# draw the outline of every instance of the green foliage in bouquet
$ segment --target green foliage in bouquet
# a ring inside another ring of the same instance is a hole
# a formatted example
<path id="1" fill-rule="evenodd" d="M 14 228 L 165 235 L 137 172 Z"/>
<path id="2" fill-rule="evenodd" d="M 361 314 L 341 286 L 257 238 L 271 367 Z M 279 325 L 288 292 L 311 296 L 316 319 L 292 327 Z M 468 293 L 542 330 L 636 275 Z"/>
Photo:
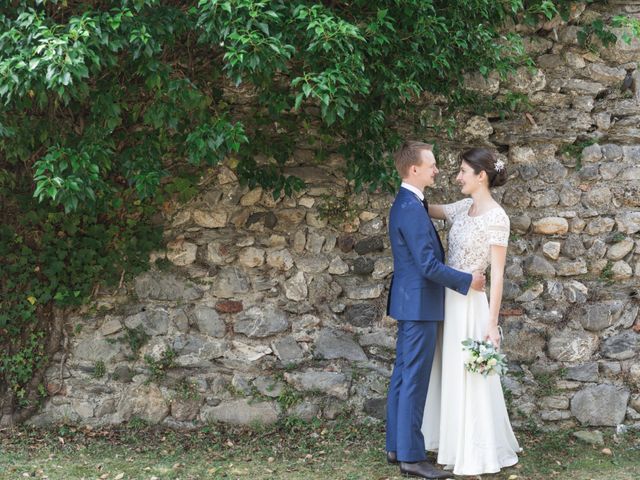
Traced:
<path id="1" fill-rule="evenodd" d="M 461 342 L 463 347 L 463 351 L 467 354 L 464 363 L 465 369 L 472 373 L 478 373 L 486 376 L 495 374 L 502 375 L 508 372 L 506 355 L 500 353 L 496 347 L 490 342 L 480 341 L 469 338 Z"/>

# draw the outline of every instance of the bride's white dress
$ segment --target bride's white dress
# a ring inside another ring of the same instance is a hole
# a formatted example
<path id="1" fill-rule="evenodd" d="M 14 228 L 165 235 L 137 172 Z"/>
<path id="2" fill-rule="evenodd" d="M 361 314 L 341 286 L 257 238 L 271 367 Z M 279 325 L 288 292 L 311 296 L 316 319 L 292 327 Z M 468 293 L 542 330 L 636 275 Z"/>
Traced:
<path id="1" fill-rule="evenodd" d="M 493 375 L 485 377 L 480 374 L 467 372 L 464 367 L 464 357 L 461 342 L 469 337 L 483 341 L 489 319 L 489 307 L 486 293 L 470 289 L 467 296 L 446 288 L 445 299 L 445 320 L 441 329 L 430 380 L 422 429 L 427 450 L 438 451 L 437 462 L 450 468 L 456 475 L 475 475 L 498 472 L 502 468 L 514 465 L 518 462 L 517 452 L 521 451 L 510 424 L 499 376 Z M 443 206 L 445 215 L 451 226 L 448 237 L 448 266 L 465 271 L 484 270 L 490 265 L 490 245 L 507 246 L 509 234 L 509 218 L 501 207 L 497 207 L 479 216 L 472 217 L 467 214 L 473 200 L 466 199 Z"/>

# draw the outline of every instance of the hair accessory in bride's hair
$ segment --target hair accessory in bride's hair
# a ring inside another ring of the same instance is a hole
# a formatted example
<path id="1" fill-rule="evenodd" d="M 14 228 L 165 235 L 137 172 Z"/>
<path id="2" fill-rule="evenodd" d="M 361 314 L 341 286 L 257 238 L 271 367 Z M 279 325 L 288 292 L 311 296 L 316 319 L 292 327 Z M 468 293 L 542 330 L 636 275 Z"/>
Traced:
<path id="1" fill-rule="evenodd" d="M 504 170 L 505 166 L 504 161 L 500 160 L 496 160 L 495 165 L 494 163 L 494 168 L 496 172 L 500 172 Z"/>

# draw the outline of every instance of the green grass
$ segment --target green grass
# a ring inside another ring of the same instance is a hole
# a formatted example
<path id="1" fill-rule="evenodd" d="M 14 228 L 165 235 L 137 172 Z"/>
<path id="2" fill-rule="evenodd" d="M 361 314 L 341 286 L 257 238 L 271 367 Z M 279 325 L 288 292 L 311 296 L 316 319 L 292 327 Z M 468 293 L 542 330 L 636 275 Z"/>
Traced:
<path id="1" fill-rule="evenodd" d="M 332 423 L 288 421 L 269 427 L 242 428 L 214 425 L 189 432 L 181 432 L 139 425 L 133 427 L 93 430 L 63 426 L 56 429 L 42 430 L 23 428 L 0 431 L 0 479 L 40 478 L 67 479 L 263 479 L 355 480 L 359 479 L 400 480 L 398 468 L 386 465 L 384 454 L 384 431 L 381 425 L 355 425 L 345 418 Z M 572 438 L 569 432 L 532 434 L 521 432 L 517 434 L 524 449 L 520 464 L 495 475 L 486 475 L 482 479 L 519 480 L 567 479 L 578 480 L 635 480 L 640 477 L 640 433 L 629 433 L 616 443 L 610 431 L 606 433 L 606 446 L 613 454 L 602 453 L 601 448 L 583 444 Z"/>

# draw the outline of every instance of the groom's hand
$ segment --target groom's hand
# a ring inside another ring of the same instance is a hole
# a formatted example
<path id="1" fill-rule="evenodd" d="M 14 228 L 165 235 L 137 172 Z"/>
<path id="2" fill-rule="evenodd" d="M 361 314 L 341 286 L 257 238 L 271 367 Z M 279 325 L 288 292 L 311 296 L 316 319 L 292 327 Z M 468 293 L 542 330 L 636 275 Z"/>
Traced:
<path id="1" fill-rule="evenodd" d="M 470 287 L 475 290 L 480 291 L 484 291 L 486 282 L 486 278 L 484 273 L 480 271 L 474 271 L 472 274 L 472 281 Z"/>

